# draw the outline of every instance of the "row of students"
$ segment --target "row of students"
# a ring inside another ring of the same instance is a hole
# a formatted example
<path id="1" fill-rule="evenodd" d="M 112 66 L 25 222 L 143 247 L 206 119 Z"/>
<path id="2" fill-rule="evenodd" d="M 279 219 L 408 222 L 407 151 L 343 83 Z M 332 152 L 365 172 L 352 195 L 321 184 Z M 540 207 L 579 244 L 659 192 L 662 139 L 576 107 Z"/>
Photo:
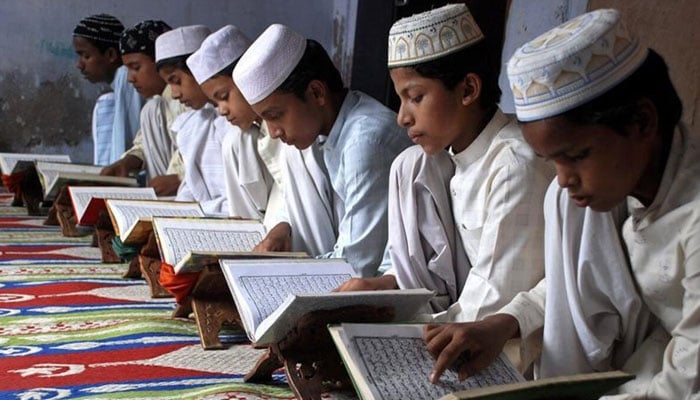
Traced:
<path id="1" fill-rule="evenodd" d="M 227 174 L 229 184 L 237 179 L 257 207 L 266 201 L 268 211 L 276 189 L 285 198 L 257 251 L 301 250 L 315 256 L 345 257 L 363 277 L 346 283 L 339 290 L 427 287 L 437 292 L 430 319 L 450 323 L 428 326 L 424 339 L 436 358 L 433 381 L 465 351 L 471 356 L 459 373 L 465 377 L 490 363 L 509 339 L 520 338 L 523 367 L 536 357 L 535 377 L 542 377 L 621 368 L 637 374 L 637 379 L 623 387 L 621 398 L 688 399 L 698 394 L 699 343 L 696 256 L 698 198 L 696 139 L 679 122 L 682 109 L 661 56 L 645 48 L 625 29 L 617 10 L 598 10 L 582 15 L 521 47 L 507 65 L 519 124 L 498 110 L 497 72 L 480 62 L 485 56 L 483 34 L 464 5 L 450 5 L 396 22 L 389 35 L 389 69 L 402 107 L 397 115 L 362 93 L 347 90 L 322 46 L 281 25 L 272 25 L 251 44 L 235 27 L 225 27 L 209 36 L 178 70 L 193 76 L 227 121 L 239 125 L 238 138 L 247 138 L 261 174 L 255 191 L 242 173 L 252 158 L 240 158 L 238 173 Z M 278 152 L 265 152 L 264 141 L 283 140 Z M 383 253 L 388 272 L 378 277 Z M 420 146 L 408 147 L 408 137 Z"/>

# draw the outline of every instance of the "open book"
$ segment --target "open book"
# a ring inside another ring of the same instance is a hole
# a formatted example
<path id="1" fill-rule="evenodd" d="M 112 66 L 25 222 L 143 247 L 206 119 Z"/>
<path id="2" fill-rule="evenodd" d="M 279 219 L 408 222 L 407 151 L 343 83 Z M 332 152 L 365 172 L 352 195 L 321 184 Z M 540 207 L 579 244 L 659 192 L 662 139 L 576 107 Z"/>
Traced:
<path id="1" fill-rule="evenodd" d="M 395 313 L 394 319 L 398 321 L 409 321 L 423 308 L 434 294 L 425 289 L 341 292 L 330 292 L 342 283 L 355 276 L 352 266 L 342 259 L 270 259 L 268 260 L 221 260 L 221 267 L 249 338 L 257 345 L 267 345 L 279 342 L 301 317 L 313 311 L 328 310 L 357 305 L 368 305 L 380 307 L 392 307 Z"/>
<path id="2" fill-rule="evenodd" d="M 124 187 L 96 186 L 69 186 L 68 190 L 74 209 L 77 224 L 87 226 L 95 225 L 100 211 L 106 209 L 105 199 L 144 199 L 156 200 L 157 196 L 153 188 L 149 187 L 140 188 Z"/>
<path id="3" fill-rule="evenodd" d="M 204 217 L 204 213 L 198 202 L 180 202 L 157 200 L 105 199 L 107 209 L 116 234 L 124 244 L 137 244 L 146 242 L 150 233 L 152 232 L 152 220 L 154 216 L 202 217 Z"/>
<path id="4" fill-rule="evenodd" d="M 153 227 L 162 257 L 165 262 L 174 266 L 175 273 L 186 272 L 199 272 L 206 261 L 223 257 L 226 253 L 236 256 L 250 251 L 264 238 L 265 229 L 262 223 L 256 220 L 250 220 L 211 218 L 185 219 L 178 217 L 154 217 L 153 222 Z"/>
<path id="5" fill-rule="evenodd" d="M 70 163 L 71 161 L 70 156 L 66 155 L 36 154 L 14 153 L 0 153 L 0 169 L 3 174 L 9 175 L 27 170 L 34 167 L 34 162 L 39 161 L 61 162 Z"/>
<path id="6" fill-rule="evenodd" d="M 35 165 L 43 188 L 45 201 L 53 201 L 56 197 L 63 186 L 67 185 L 86 184 L 106 186 L 129 186 L 134 187 L 138 186 L 137 180 L 132 177 L 123 177 L 105 176 L 99 175 L 103 167 L 91 165 L 74 164 L 37 161 Z"/>
<path id="7" fill-rule="evenodd" d="M 329 327 L 330 334 L 341 356 L 360 398 L 364 400 L 377 400 L 404 399 L 408 400 L 439 399 L 500 399 L 540 400 L 551 399 L 596 399 L 633 377 L 628 374 L 617 372 L 590 374 L 531 381 L 526 381 L 503 353 L 490 365 L 481 371 L 460 382 L 458 378 L 458 365 L 445 371 L 438 384 L 432 384 L 429 379 L 435 361 L 428 351 L 422 338 L 423 324 L 340 324 Z"/>

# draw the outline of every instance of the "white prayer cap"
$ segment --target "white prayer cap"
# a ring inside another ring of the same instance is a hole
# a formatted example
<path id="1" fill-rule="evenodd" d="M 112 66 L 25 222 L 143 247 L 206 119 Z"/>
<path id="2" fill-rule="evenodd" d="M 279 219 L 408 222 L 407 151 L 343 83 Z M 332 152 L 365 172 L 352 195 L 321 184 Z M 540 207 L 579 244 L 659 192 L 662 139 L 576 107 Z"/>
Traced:
<path id="1" fill-rule="evenodd" d="M 401 19 L 393 24 L 389 33 L 388 56 L 388 67 L 390 68 L 414 65 L 439 58 L 475 44 L 484 38 L 482 33 L 465 4 L 449 4 L 442 7 Z"/>
<path id="2" fill-rule="evenodd" d="M 192 54 L 199 48 L 202 42 L 211 32 L 209 28 L 203 25 L 192 25 L 177 28 L 164 33 L 158 36 L 155 42 L 155 56 L 156 62 L 170 58 Z"/>
<path id="3" fill-rule="evenodd" d="M 186 62 L 196 81 L 201 84 L 228 66 L 239 58 L 250 44 L 248 37 L 236 27 L 232 25 L 227 25 L 208 36 L 202 43 L 199 49 L 187 58 Z"/>
<path id="4" fill-rule="evenodd" d="M 558 115 L 577 107 L 599 96 L 623 81 L 641 65 L 647 57 L 648 49 L 640 46 L 639 40 L 628 32 L 621 19 L 619 12 L 613 9 L 600 9 L 579 16 L 543 34 L 516 50 L 508 64 L 508 75 L 513 93 L 517 117 L 522 121 L 532 121 Z"/>
<path id="5" fill-rule="evenodd" d="M 306 49 L 306 39 L 300 34 L 281 24 L 273 24 L 268 27 L 250 46 L 240 59 L 233 71 L 233 79 L 242 94 L 249 104 L 255 104 L 263 100 L 275 91 L 289 76 L 301 59 Z"/>

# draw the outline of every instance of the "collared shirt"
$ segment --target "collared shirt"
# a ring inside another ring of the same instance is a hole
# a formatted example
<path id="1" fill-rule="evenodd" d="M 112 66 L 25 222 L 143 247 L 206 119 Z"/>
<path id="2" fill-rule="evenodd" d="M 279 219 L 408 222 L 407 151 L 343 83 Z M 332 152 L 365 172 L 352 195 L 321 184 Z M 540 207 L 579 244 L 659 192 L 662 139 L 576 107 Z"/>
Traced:
<path id="1" fill-rule="evenodd" d="M 513 299 L 519 292 L 531 289 L 544 277 L 544 254 L 543 250 L 544 228 L 542 204 L 547 187 L 554 174 L 553 168 L 537 157 L 524 140 L 515 120 L 497 111 L 485 128 L 465 150 L 452 156 L 456 167 L 455 174 L 450 183 L 450 192 L 456 226 L 471 267 L 458 302 L 447 310 L 447 319 L 455 321 L 473 321 L 494 313 Z"/>
<path id="2" fill-rule="evenodd" d="M 387 238 L 387 206 L 389 173 L 391 164 L 395 157 L 411 144 L 404 130 L 397 125 L 395 113 L 369 96 L 357 91 L 349 91 L 345 98 L 326 141 L 322 144 L 323 156 L 333 190 L 333 206 L 339 216 L 338 227 L 338 235 L 333 251 L 324 255 L 326 257 L 344 257 L 363 277 L 374 276 L 381 261 Z"/>

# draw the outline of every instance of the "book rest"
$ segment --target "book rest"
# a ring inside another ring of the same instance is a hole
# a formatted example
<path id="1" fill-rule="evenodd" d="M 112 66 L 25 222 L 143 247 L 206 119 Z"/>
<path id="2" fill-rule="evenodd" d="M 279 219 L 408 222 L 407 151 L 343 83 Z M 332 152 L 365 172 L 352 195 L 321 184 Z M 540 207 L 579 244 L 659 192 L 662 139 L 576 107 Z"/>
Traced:
<path id="1" fill-rule="evenodd" d="M 389 322 L 393 320 L 394 309 L 386 307 L 380 308 L 362 305 L 308 313 L 295 324 L 283 340 L 270 346 L 265 354 L 259 359 L 254 367 L 244 378 L 245 382 L 261 383 L 270 381 L 275 370 L 284 367 L 286 376 L 290 386 L 297 398 L 307 400 L 322 400 L 322 394 L 330 391 L 346 389 L 352 387 L 350 379 L 327 329 L 327 325 L 341 322 L 354 323 Z"/>
<path id="2" fill-rule="evenodd" d="M 56 198 L 52 207 L 55 213 L 56 218 L 61 228 L 63 237 L 79 237 L 86 236 L 92 233 L 92 228 L 82 228 L 77 226 L 76 222 L 76 218 L 68 189 L 68 186 L 63 186 L 60 190 Z"/>
<path id="3" fill-rule="evenodd" d="M 121 263 L 122 261 L 121 257 L 117 255 L 112 246 L 112 242 L 115 235 L 111 220 L 107 211 L 108 210 L 102 210 L 98 213 L 98 217 L 95 226 L 95 234 L 97 238 L 97 247 L 99 247 L 101 255 L 101 261 L 104 263 Z"/>
<path id="4" fill-rule="evenodd" d="M 26 206 L 28 215 L 31 216 L 43 216 L 47 214 L 47 209 L 46 205 L 42 204 L 43 196 L 43 191 L 36 168 L 29 168 L 27 170 L 10 175 L 2 175 L 2 179 L 3 183 L 10 193 L 14 195 L 12 205 L 17 207 Z"/>
<path id="5" fill-rule="evenodd" d="M 160 255 L 155 234 L 151 232 L 145 245 L 141 248 L 137 257 L 138 267 L 138 271 L 131 271 L 131 262 L 128 274 L 133 276 L 137 274 L 145 279 L 149 286 L 152 298 L 164 298 L 173 297 L 159 282 L 161 263 Z"/>

